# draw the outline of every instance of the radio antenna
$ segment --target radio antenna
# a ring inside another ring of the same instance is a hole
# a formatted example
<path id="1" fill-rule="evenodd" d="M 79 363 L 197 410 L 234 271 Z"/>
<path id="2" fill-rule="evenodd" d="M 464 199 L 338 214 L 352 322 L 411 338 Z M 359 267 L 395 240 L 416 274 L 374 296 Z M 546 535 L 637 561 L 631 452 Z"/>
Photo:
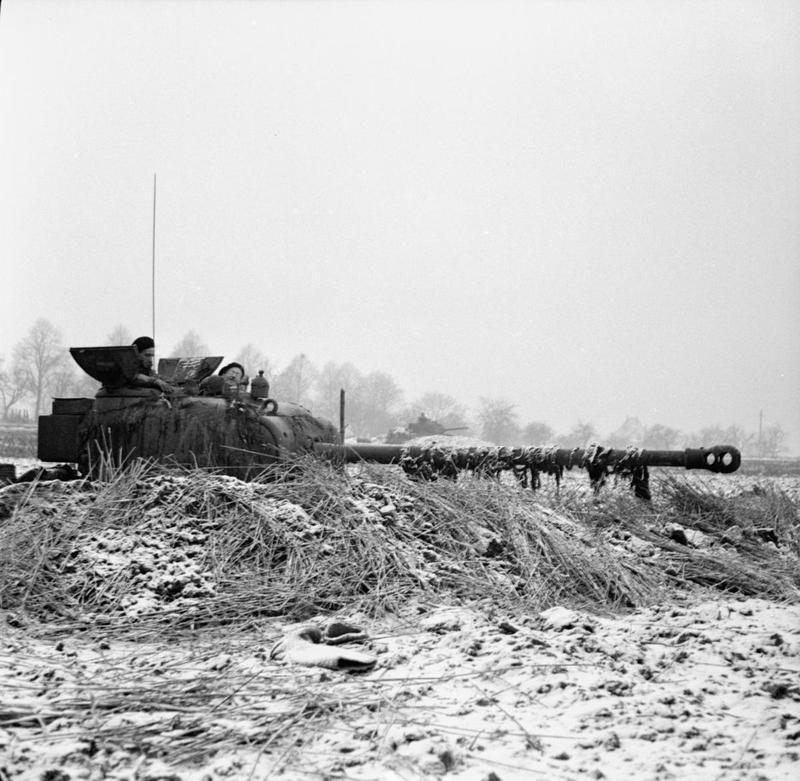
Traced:
<path id="1" fill-rule="evenodd" d="M 155 251 L 156 229 L 156 175 L 154 172 L 153 205 L 153 217 L 152 240 L 152 259 L 151 282 L 151 294 L 152 298 L 151 302 L 152 320 L 152 334 L 151 338 L 155 341 L 156 336 L 155 319 Z"/>

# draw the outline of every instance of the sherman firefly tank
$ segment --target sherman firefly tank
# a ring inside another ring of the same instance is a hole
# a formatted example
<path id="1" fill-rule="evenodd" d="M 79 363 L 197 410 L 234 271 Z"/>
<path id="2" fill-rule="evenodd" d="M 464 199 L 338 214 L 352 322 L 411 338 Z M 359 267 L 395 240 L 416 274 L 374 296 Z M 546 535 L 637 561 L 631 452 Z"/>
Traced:
<path id="1" fill-rule="evenodd" d="M 43 461 L 76 463 L 81 474 L 96 475 L 105 462 L 120 463 L 136 458 L 217 470 L 245 479 L 263 473 L 265 467 L 311 453 L 341 462 L 364 461 L 401 466 L 413 479 L 454 479 L 464 472 L 493 477 L 509 470 L 524 487 L 539 488 L 541 474 L 551 474 L 559 481 L 565 469 L 584 468 L 597 490 L 611 473 L 628 477 L 637 495 L 649 499 L 648 467 L 680 467 L 728 474 L 737 470 L 742 459 L 737 448 L 722 446 L 672 451 L 604 448 L 597 445 L 578 449 L 485 447 L 412 446 L 400 444 L 343 444 L 337 427 L 298 404 L 260 397 L 242 387 L 220 386 L 216 395 L 202 395 L 201 387 L 221 363 L 222 357 L 167 359 L 159 362 L 159 374 L 175 388 L 175 393 L 163 393 L 155 389 L 129 387 L 138 367 L 138 355 L 134 347 L 71 348 L 70 352 L 81 368 L 102 385 L 95 398 L 54 399 L 53 413 L 39 418 L 38 458 Z"/>
<path id="2" fill-rule="evenodd" d="M 315 442 L 338 443 L 340 438 L 332 422 L 311 415 L 310 411 L 298 404 L 259 397 L 240 386 L 227 386 L 217 377 L 211 377 L 223 357 L 161 359 L 157 374 L 175 388 L 174 393 L 164 393 L 154 388 L 129 387 L 138 369 L 138 354 L 134 347 L 71 348 L 70 353 L 82 369 L 102 385 L 95 398 L 54 399 L 53 414 L 39 418 L 38 459 L 48 462 L 64 461 L 77 464 L 81 474 L 93 474 L 110 458 L 115 464 L 138 458 L 218 470 L 246 479 L 262 471 L 264 467 L 311 451 Z M 220 380 L 216 385 L 208 382 L 209 392 L 201 387 L 206 379 Z"/>

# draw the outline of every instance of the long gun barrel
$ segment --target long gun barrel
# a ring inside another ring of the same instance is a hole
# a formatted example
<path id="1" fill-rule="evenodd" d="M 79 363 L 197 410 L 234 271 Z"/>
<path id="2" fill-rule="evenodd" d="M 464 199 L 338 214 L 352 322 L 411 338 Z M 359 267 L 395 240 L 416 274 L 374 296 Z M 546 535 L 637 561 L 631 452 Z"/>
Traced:
<path id="1" fill-rule="evenodd" d="M 593 489 L 598 492 L 610 472 L 630 478 L 631 486 L 638 497 L 650 500 L 648 467 L 682 467 L 688 469 L 703 469 L 718 473 L 732 473 L 740 467 L 741 453 L 732 445 L 676 450 L 616 449 L 593 445 L 586 448 L 564 449 L 549 447 L 510 448 L 506 447 L 481 447 L 453 448 L 439 445 L 415 446 L 368 444 L 345 445 L 314 443 L 314 452 L 347 463 L 364 461 L 382 464 L 399 464 L 412 478 L 433 480 L 440 477 L 455 479 L 462 470 L 486 476 L 496 476 L 503 471 L 510 470 L 524 487 L 530 486 L 535 491 L 540 485 L 540 473 L 552 474 L 559 483 L 565 469 L 582 468 L 587 469 Z"/>
<path id="2" fill-rule="evenodd" d="M 687 469 L 702 469 L 719 473 L 734 473 L 741 465 L 741 455 L 737 448 L 723 445 L 706 448 L 690 448 L 683 450 L 607 449 L 598 446 L 570 449 L 539 447 L 514 448 L 502 447 L 493 448 L 483 447 L 454 448 L 436 445 L 430 447 L 376 444 L 341 445 L 322 443 L 314 443 L 314 452 L 351 463 L 363 461 L 385 464 L 399 464 L 407 458 L 435 462 L 446 458 L 462 469 L 472 469 L 489 460 L 512 466 L 538 467 L 544 472 L 548 466 L 559 466 L 563 468 L 585 467 L 592 463 L 602 463 L 611 467 L 618 466 L 683 467 Z"/>

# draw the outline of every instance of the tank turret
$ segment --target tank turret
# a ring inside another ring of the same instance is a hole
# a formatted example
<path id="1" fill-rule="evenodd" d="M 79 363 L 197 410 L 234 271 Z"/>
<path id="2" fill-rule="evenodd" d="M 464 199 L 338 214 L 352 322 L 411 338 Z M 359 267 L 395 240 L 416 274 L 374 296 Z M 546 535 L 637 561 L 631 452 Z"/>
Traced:
<path id="1" fill-rule="evenodd" d="M 446 435 L 454 431 L 462 431 L 467 429 L 467 427 L 446 427 L 437 421 L 427 417 L 424 412 L 420 413 L 416 421 L 409 422 L 404 428 L 395 428 L 390 430 L 387 435 L 385 440 L 387 444 L 401 444 L 420 437 Z"/>

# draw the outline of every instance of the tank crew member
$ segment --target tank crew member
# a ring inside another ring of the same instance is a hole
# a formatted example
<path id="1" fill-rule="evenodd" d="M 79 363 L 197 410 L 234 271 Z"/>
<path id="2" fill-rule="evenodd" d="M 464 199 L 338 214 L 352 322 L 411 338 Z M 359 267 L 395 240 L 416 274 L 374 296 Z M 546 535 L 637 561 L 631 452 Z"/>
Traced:
<path id="1" fill-rule="evenodd" d="M 169 394 L 175 390 L 171 385 L 157 376 L 153 369 L 153 363 L 155 355 L 155 344 L 153 338 L 146 336 L 141 336 L 134 340 L 132 344 L 137 349 L 139 360 L 138 370 L 131 383 L 132 387 L 155 388 Z"/>
<path id="2" fill-rule="evenodd" d="M 232 362 L 221 368 L 218 373 L 219 375 L 227 385 L 241 385 L 245 380 L 246 374 L 243 366 L 237 362 Z"/>
<path id="3" fill-rule="evenodd" d="M 248 380 L 243 366 L 237 362 L 231 362 L 221 368 L 216 376 L 208 377 L 200 383 L 200 391 L 201 395 L 224 395 L 227 390 L 227 394 L 236 395 L 237 390 L 245 390 L 247 385 Z"/>

